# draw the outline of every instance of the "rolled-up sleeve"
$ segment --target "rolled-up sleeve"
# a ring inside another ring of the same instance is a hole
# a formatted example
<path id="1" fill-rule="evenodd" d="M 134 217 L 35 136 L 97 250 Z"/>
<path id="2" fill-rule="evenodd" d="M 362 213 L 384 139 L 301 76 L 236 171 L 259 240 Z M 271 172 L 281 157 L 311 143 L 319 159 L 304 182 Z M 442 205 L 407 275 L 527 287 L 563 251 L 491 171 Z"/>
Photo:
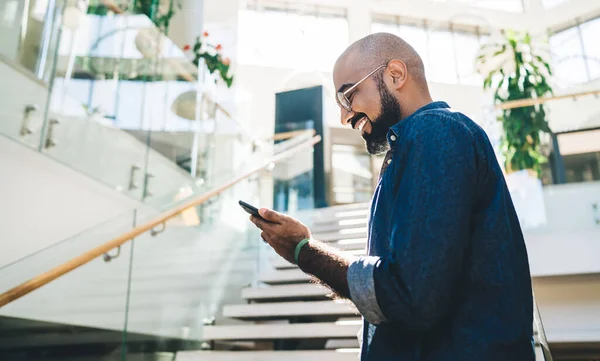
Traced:
<path id="1" fill-rule="evenodd" d="M 378 324 L 386 322 L 386 319 L 377 302 L 375 290 L 375 282 L 373 276 L 375 267 L 380 260 L 378 257 L 363 256 L 352 262 L 349 266 L 347 275 L 350 294 L 352 300 L 358 310 L 369 323 Z"/>
<path id="2" fill-rule="evenodd" d="M 390 219 L 390 239 L 376 241 L 388 243 L 390 252 L 379 257 L 362 257 L 350 264 L 347 275 L 351 299 L 367 321 L 372 324 L 395 323 L 407 329 L 416 330 L 430 329 L 447 313 L 456 297 L 460 277 L 464 270 L 463 261 L 469 244 L 473 195 L 477 190 L 476 154 L 474 136 L 465 125 L 451 118 L 432 117 L 415 126 L 407 140 L 409 149 L 403 156 L 402 173 L 394 197 L 386 200 L 394 203 Z"/>

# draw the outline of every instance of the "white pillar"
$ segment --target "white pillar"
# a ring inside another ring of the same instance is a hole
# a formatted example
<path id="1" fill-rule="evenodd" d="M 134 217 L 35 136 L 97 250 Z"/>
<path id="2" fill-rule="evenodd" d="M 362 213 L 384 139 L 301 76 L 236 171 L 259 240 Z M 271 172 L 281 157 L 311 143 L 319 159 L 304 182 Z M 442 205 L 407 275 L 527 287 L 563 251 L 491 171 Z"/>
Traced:
<path id="1" fill-rule="evenodd" d="M 180 47 L 182 47 L 187 44 L 193 44 L 197 36 L 202 34 L 204 25 L 204 0 L 183 0 L 181 9 L 177 9 L 176 13 L 171 20 L 169 32 L 169 38 L 173 40 L 174 43 Z"/>

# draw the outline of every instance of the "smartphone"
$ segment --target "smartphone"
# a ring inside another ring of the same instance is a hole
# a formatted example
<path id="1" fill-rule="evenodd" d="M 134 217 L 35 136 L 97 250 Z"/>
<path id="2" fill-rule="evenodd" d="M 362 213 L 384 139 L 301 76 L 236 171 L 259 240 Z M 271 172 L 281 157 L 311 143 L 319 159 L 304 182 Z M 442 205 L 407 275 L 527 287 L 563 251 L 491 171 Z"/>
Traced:
<path id="1" fill-rule="evenodd" d="M 238 201 L 239 205 L 248 213 L 258 218 L 268 222 L 268 221 L 263 218 L 259 213 L 257 208 L 241 200 Z"/>

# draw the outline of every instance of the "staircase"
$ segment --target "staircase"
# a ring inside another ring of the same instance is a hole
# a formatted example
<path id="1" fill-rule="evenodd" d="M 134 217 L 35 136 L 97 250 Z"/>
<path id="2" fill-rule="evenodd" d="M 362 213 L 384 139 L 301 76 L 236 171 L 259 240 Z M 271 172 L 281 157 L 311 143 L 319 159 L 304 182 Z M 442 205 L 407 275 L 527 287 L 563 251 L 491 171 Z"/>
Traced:
<path id="1" fill-rule="evenodd" d="M 335 361 L 357 360 L 358 346 L 357 334 L 361 327 L 361 319 L 351 302 L 327 298 L 331 291 L 325 287 L 311 282 L 311 278 L 292 264 L 271 253 L 269 259 L 270 269 L 259 274 L 258 284 L 241 290 L 241 296 L 248 304 L 226 305 L 222 312 L 223 320 L 215 325 L 207 325 L 203 331 L 203 338 L 210 346 L 211 351 L 186 351 L 177 353 L 177 360 L 232 360 L 247 361 L 292 360 Z M 326 242 L 351 254 L 363 254 L 366 247 L 368 204 L 354 204 L 317 210 L 300 217 L 311 228 L 314 238 Z"/>

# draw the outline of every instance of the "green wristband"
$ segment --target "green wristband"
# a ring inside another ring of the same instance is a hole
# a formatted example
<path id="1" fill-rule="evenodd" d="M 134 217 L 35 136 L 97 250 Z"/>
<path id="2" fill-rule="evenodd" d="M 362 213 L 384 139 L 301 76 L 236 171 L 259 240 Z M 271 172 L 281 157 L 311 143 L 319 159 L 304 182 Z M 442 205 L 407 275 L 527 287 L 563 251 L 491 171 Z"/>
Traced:
<path id="1" fill-rule="evenodd" d="M 295 264 L 298 265 L 299 260 L 299 256 L 300 252 L 302 249 L 310 240 L 309 238 L 306 238 L 304 239 L 298 243 L 295 249 L 294 256 Z"/>

